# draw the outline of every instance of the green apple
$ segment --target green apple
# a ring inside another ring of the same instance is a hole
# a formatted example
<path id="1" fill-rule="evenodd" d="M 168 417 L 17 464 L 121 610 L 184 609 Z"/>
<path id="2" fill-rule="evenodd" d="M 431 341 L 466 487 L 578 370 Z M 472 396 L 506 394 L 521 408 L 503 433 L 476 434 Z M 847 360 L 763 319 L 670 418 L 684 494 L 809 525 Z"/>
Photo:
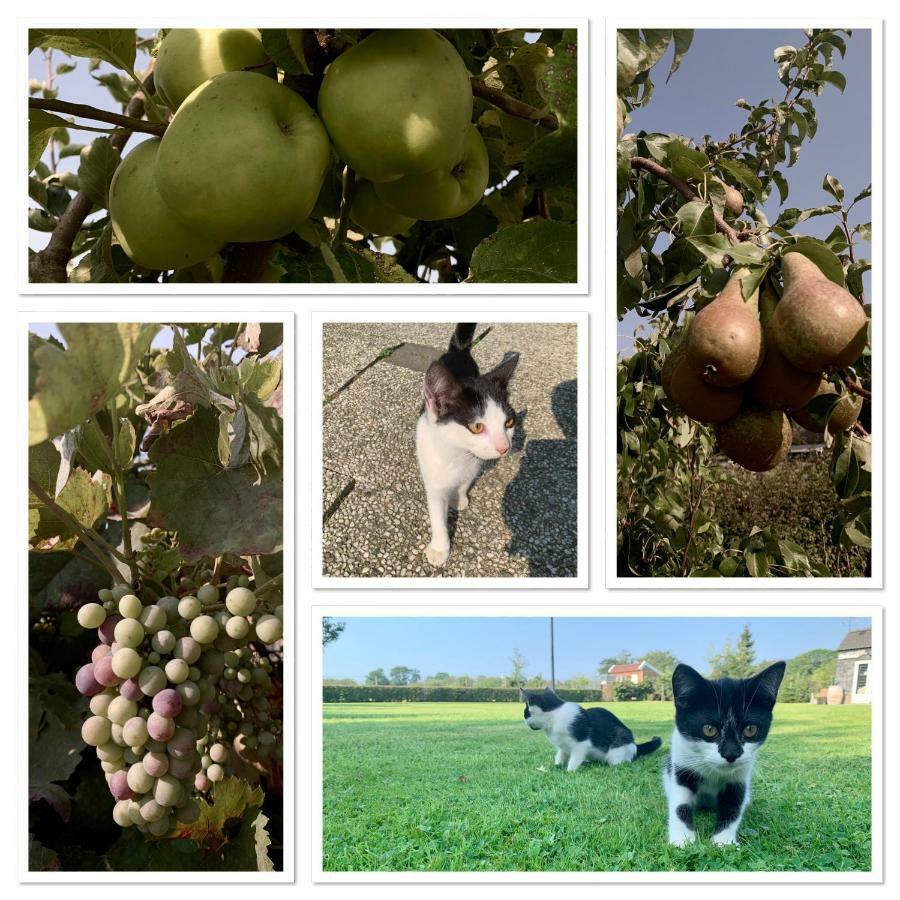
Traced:
<path id="1" fill-rule="evenodd" d="M 415 219 L 401 214 L 387 206 L 377 195 L 371 182 L 360 180 L 356 185 L 350 212 L 351 219 L 365 234 L 382 235 L 394 235 L 404 233 L 415 223 Z"/>
<path id="2" fill-rule="evenodd" d="M 427 172 L 451 162 L 460 152 L 473 111 L 472 89 L 464 62 L 452 44 L 436 32 L 428 30 L 378 30 L 338 57 L 327 69 L 318 97 L 318 110 L 340 157 L 364 178 L 374 182 L 392 181 L 410 174 Z"/>
<path id="3" fill-rule="evenodd" d="M 117 168 L 110 185 L 108 207 L 114 234 L 128 256 L 138 265 L 148 269 L 159 270 L 181 269 L 201 262 L 220 251 L 223 242 L 182 224 L 161 197 L 155 183 L 154 172 L 161 143 L 160 139 L 149 139 L 138 145 L 124 158 Z"/>
<path id="4" fill-rule="evenodd" d="M 399 180 L 374 186 L 376 195 L 391 208 L 402 214 L 426 221 L 459 217 L 481 201 L 488 183 L 489 171 L 488 153 L 478 129 L 470 124 L 463 150 L 452 163 L 423 174 L 409 175 Z"/>
<path id="5" fill-rule="evenodd" d="M 154 81 L 158 92 L 173 111 L 201 84 L 218 74 L 252 68 L 263 74 L 274 76 L 275 68 L 263 47 L 259 30 L 254 29 L 170 29 L 160 43 L 154 74 Z"/>
<path id="6" fill-rule="evenodd" d="M 219 75 L 201 85 L 184 101 L 163 136 L 156 169 L 156 183 L 162 196 L 184 225 L 225 242 L 249 242 L 273 240 L 294 231 L 308 217 L 316 201 L 331 156 L 327 132 L 313 110 L 292 90 L 262 75 L 248 72 L 232 72 Z"/>

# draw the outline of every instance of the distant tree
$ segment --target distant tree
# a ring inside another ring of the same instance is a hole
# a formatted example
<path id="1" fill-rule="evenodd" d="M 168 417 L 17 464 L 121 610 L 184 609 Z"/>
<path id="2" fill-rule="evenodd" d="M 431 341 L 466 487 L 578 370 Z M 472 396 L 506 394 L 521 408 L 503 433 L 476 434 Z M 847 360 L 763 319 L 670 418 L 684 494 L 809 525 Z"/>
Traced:
<path id="1" fill-rule="evenodd" d="M 518 648 L 514 648 L 513 652 L 509 660 L 511 668 L 509 678 L 512 685 L 517 686 L 523 682 L 524 674 L 529 663 Z"/>
<path id="2" fill-rule="evenodd" d="M 655 680 L 653 684 L 655 691 L 663 700 L 671 699 L 671 678 L 678 661 L 674 654 L 667 650 L 652 650 L 642 654 L 641 659 L 649 663 L 661 673 L 661 677 Z"/>
<path id="3" fill-rule="evenodd" d="M 578 690 L 585 690 L 590 688 L 591 682 L 588 676 L 581 674 L 576 674 L 562 684 L 569 689 Z"/>
<path id="4" fill-rule="evenodd" d="M 545 686 L 545 681 L 541 672 L 527 679 L 525 683 L 526 687 L 535 688 L 539 688 Z"/>
<path id="5" fill-rule="evenodd" d="M 454 680 L 451 674 L 444 672 L 439 672 L 427 677 L 425 681 L 430 684 L 439 685 L 445 685 L 450 683 Z"/>
<path id="6" fill-rule="evenodd" d="M 417 683 L 422 680 L 419 670 L 409 668 L 405 666 L 396 666 L 391 669 L 389 677 L 390 684 L 401 686 Z"/>
<path id="7" fill-rule="evenodd" d="M 357 682 L 351 678 L 340 679 L 330 678 L 326 678 L 322 680 L 324 686 L 356 686 Z"/>
<path id="8" fill-rule="evenodd" d="M 607 674 L 610 666 L 627 663 L 633 661 L 633 657 L 630 650 L 626 649 L 621 649 L 616 654 L 607 657 L 601 660 L 598 667 L 598 672 L 602 675 Z"/>
<path id="9" fill-rule="evenodd" d="M 322 621 L 323 633 L 323 647 L 337 640 L 346 628 L 346 623 L 337 621 L 330 617 L 323 617 Z"/>
<path id="10" fill-rule="evenodd" d="M 391 683 L 383 668 L 379 668 L 369 672 L 366 676 L 365 681 L 365 685 L 387 685 Z"/>
<path id="11" fill-rule="evenodd" d="M 759 668 L 755 660 L 754 643 L 749 625 L 745 625 L 735 646 L 730 640 L 726 640 L 721 651 L 717 653 L 712 653 L 709 659 L 710 666 L 709 677 L 714 678 L 730 677 L 735 678 L 750 678 Z"/>

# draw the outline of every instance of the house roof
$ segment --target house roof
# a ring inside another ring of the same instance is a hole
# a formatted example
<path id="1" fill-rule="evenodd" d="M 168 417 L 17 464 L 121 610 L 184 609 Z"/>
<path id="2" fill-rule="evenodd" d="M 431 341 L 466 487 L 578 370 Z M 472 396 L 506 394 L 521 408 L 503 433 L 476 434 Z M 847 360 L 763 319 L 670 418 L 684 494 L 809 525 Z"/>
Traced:
<path id="1" fill-rule="evenodd" d="M 863 629 L 851 630 L 844 638 L 838 648 L 838 651 L 866 649 L 870 649 L 872 645 L 871 632 L 871 628 Z"/>
<path id="2" fill-rule="evenodd" d="M 608 669 L 609 674 L 631 674 L 645 669 L 653 672 L 659 675 L 662 673 L 645 660 L 639 663 L 615 664 Z"/>

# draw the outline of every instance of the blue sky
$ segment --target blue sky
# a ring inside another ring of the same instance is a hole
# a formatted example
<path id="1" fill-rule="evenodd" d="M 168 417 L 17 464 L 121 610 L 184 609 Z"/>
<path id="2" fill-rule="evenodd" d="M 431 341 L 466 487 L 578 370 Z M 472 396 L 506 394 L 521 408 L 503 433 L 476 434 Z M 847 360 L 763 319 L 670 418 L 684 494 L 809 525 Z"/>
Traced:
<path id="1" fill-rule="evenodd" d="M 527 676 L 541 674 L 549 678 L 549 618 L 423 617 L 343 617 L 348 626 L 338 640 L 324 648 L 324 677 L 362 680 L 370 670 L 403 665 L 420 670 L 423 677 L 441 671 L 452 674 L 501 675 L 509 672 L 509 657 L 517 647 L 528 661 Z M 681 660 L 704 671 L 710 651 L 721 648 L 726 640 L 735 640 L 745 623 L 749 623 L 756 642 L 757 659 L 789 658 L 813 648 L 836 648 L 849 628 L 870 627 L 870 619 L 818 618 L 667 618 L 557 617 L 555 621 L 556 675 L 559 680 L 582 674 L 594 677 L 600 659 L 626 648 L 636 655 L 648 650 L 668 649 Z"/>
<path id="2" fill-rule="evenodd" d="M 654 70 L 655 94 L 646 109 L 636 110 L 626 131 L 677 133 L 699 140 L 707 134 L 719 139 L 738 131 L 746 120 L 746 112 L 733 105 L 742 98 L 753 104 L 769 97 L 783 98 L 785 89 L 777 79 L 772 50 L 783 45 L 798 46 L 806 40 L 798 29 L 743 29 L 736 31 L 696 30 L 693 43 L 677 72 L 666 85 L 665 78 L 671 61 L 672 49 Z M 815 138 L 804 143 L 797 163 L 785 172 L 791 190 L 785 206 L 804 208 L 822 205 L 833 199 L 820 188 L 826 174 L 833 174 L 844 186 L 849 200 L 871 182 L 871 31 L 857 29 L 848 40 L 846 58 L 835 60 L 835 67 L 848 78 L 844 94 L 830 86 L 814 100 L 820 126 Z M 838 221 L 830 217 L 818 217 L 798 225 L 795 232 L 824 238 Z M 630 336 L 640 319 L 631 313 L 618 326 L 618 350 L 630 349 Z M 854 211 L 854 222 L 868 222 L 871 213 L 870 200 L 862 201 Z M 780 207 L 777 189 L 764 208 L 771 222 L 777 218 Z M 861 256 L 870 256 L 868 244 L 860 244 Z"/>

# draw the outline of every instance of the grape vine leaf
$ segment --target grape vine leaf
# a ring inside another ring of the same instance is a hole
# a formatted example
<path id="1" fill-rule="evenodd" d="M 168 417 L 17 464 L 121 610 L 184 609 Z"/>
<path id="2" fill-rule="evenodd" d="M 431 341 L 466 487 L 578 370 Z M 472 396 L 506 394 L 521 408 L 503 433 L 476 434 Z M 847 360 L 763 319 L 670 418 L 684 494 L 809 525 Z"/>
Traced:
<path id="1" fill-rule="evenodd" d="M 136 365 L 149 346 L 159 326 L 139 323 L 62 323 L 58 327 L 67 347 L 63 349 L 49 342 L 36 346 L 30 345 L 31 356 L 30 365 L 35 367 L 35 392 L 29 402 L 29 445 L 32 446 L 77 426 L 106 405 L 134 375 Z"/>
<path id="2" fill-rule="evenodd" d="M 283 487 L 280 469 L 271 468 L 262 476 L 252 464 L 230 469 L 223 466 L 219 458 L 219 417 L 211 409 L 201 409 L 187 421 L 178 424 L 153 444 L 149 455 L 157 470 L 148 476 L 151 498 L 149 519 L 152 524 L 179 533 L 182 555 L 186 562 L 194 562 L 205 556 L 217 556 L 226 553 L 241 555 L 272 553 L 281 547 L 283 531 Z"/>
<path id="3" fill-rule="evenodd" d="M 474 252 L 471 263 L 471 280 L 480 283 L 520 283 L 524 282 L 569 283 L 577 281 L 577 225 L 540 219 L 504 228 L 483 241 Z"/>

